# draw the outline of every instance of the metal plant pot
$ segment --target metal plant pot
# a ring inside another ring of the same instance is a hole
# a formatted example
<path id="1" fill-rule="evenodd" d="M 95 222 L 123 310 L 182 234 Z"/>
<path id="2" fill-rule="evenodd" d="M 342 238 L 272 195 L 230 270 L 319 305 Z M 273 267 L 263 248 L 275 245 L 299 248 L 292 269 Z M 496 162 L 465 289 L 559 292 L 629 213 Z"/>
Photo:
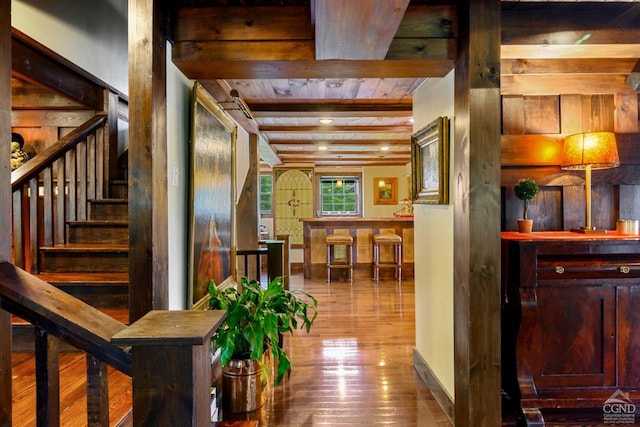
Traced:
<path id="1" fill-rule="evenodd" d="M 261 375 L 262 369 L 260 365 L 257 361 L 248 359 L 231 359 L 222 369 L 223 400 L 226 410 L 235 413 L 240 413 L 251 412 L 263 406 L 266 400 L 268 383 L 261 380 Z"/>

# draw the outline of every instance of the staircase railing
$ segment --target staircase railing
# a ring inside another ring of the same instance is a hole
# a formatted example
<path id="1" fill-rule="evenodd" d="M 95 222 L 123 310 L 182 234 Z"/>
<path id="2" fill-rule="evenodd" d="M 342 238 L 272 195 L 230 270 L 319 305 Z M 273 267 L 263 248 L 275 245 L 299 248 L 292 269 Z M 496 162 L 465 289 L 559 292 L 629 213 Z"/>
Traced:
<path id="1" fill-rule="evenodd" d="M 132 376 L 132 356 L 127 350 L 112 344 L 110 340 L 115 334 L 125 329 L 126 325 L 122 323 L 17 267 L 3 261 L 0 265 L 0 308 L 16 315 L 33 324 L 36 332 L 35 337 L 37 425 L 59 426 L 60 404 L 58 346 L 59 341 L 63 341 L 87 353 L 87 413 L 89 426 L 109 426 L 108 382 L 107 364 L 127 375 Z M 7 353 L 2 357 L 11 357 L 11 348 L 1 350 Z M 0 408 L 5 413 L 11 414 L 11 408 Z M 0 331 L 0 335 L 12 333 L 8 331 Z M 6 385 L 0 384 L 0 389 L 7 390 Z"/>
<path id="2" fill-rule="evenodd" d="M 54 144 L 50 146 L 19 168 L 12 172 L 13 212 L 12 237 L 14 264 L 34 274 L 38 273 L 38 249 L 40 245 L 49 246 L 66 243 L 66 221 L 87 219 L 89 200 L 104 198 L 108 179 L 109 167 L 108 118 L 106 114 L 98 114 Z"/>

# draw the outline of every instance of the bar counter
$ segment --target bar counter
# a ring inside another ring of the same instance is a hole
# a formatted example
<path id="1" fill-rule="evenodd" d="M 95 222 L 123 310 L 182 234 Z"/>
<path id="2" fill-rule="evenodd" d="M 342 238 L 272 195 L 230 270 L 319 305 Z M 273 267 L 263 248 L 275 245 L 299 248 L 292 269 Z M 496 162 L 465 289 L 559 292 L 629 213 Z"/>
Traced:
<path id="1" fill-rule="evenodd" d="M 327 234 L 343 234 L 353 236 L 353 262 L 357 270 L 372 269 L 372 235 L 382 232 L 394 233 L 403 237 L 403 277 L 413 277 L 414 254 L 413 249 L 413 215 L 380 218 L 342 217 L 302 218 L 303 225 L 304 265 L 304 278 L 319 277 L 326 274 L 326 253 L 325 238 Z M 393 256 L 390 252 L 385 251 L 380 255 L 383 259 Z"/>

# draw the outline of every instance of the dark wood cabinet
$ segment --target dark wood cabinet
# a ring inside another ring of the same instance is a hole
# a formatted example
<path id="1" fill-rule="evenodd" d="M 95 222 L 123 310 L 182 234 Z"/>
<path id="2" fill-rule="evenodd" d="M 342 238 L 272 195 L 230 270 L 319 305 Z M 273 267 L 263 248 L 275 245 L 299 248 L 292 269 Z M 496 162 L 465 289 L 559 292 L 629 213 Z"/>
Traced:
<path id="1" fill-rule="evenodd" d="M 541 408 L 600 408 L 618 389 L 635 397 L 640 390 L 640 241 L 637 237 L 621 236 L 614 233 L 592 236 L 566 232 L 549 232 L 525 234 L 507 232 L 502 234 L 502 262 L 503 300 L 502 323 L 503 389 L 518 404 L 527 425 L 545 425 Z"/>

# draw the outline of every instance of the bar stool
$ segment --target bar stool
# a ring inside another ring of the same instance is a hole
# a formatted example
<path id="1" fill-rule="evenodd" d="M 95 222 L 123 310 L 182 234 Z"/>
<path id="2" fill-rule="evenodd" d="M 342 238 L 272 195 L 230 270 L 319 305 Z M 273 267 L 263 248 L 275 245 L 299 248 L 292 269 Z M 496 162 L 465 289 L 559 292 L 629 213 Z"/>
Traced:
<path id="1" fill-rule="evenodd" d="M 397 280 L 401 282 L 402 260 L 402 237 L 393 233 L 381 233 L 373 235 L 373 271 L 374 281 L 378 283 L 379 277 L 379 272 L 380 268 L 394 268 L 397 276 Z M 393 262 L 381 262 L 381 246 L 392 246 L 393 250 Z"/>
<path id="2" fill-rule="evenodd" d="M 353 270 L 352 253 L 353 237 L 346 235 L 331 234 L 326 236 L 325 240 L 327 253 L 327 282 L 331 282 L 331 268 L 348 268 L 349 272 L 349 282 L 352 282 Z M 335 263 L 335 246 L 339 245 L 345 246 L 346 252 L 346 262 Z M 332 261 L 332 251 L 334 259 Z"/>

